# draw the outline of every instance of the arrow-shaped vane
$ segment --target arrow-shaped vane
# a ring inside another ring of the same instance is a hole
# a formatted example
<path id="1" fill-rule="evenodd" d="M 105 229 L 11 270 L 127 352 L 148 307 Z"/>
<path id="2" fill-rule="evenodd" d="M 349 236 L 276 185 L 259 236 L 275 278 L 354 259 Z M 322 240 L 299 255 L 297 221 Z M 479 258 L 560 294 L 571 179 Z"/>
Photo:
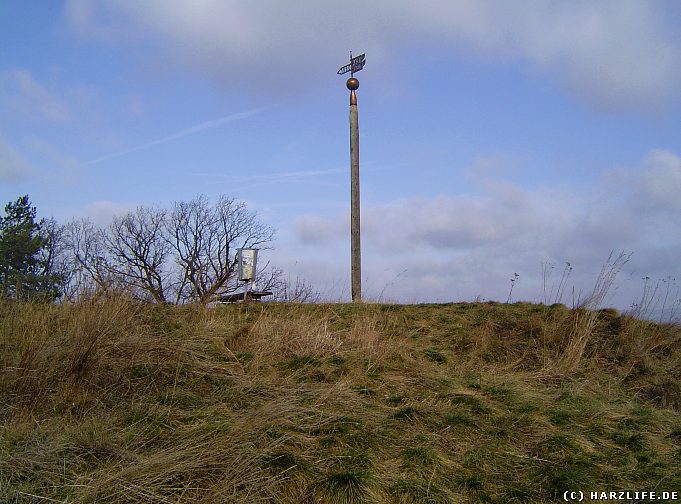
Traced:
<path id="1" fill-rule="evenodd" d="M 362 70 L 364 66 L 366 61 L 365 54 L 361 54 L 361 55 L 351 58 L 351 63 L 342 67 L 338 70 L 337 74 L 340 75 L 350 72 L 354 73 Z"/>

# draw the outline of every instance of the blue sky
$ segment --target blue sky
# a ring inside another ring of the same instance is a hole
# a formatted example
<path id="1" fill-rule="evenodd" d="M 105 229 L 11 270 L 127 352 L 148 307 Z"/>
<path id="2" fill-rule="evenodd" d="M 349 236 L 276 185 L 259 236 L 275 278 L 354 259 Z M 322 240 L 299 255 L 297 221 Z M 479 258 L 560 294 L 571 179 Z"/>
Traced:
<path id="1" fill-rule="evenodd" d="M 556 287 L 566 261 L 571 263 L 570 290 L 587 295 L 611 250 L 633 252 L 607 302 L 625 309 L 642 295 L 643 279 L 681 279 L 681 36 L 677 30 L 681 9 L 674 1 L 533 1 L 520 4 L 501 0 L 292 2 L 75 0 L 56 2 L 6 0 L 0 4 L 0 201 L 7 202 L 27 192 L 41 214 L 62 221 L 88 216 L 100 224 L 139 205 L 167 205 L 203 194 L 215 200 L 221 194 L 241 198 L 278 232 L 274 247 L 263 255 L 292 275 L 302 275 L 330 299 L 349 298 L 349 205 L 348 92 L 336 69 L 345 64 L 350 50 L 368 55 L 359 90 L 364 292 L 367 298 L 405 302 L 507 299 L 512 275 L 519 274 L 512 298 L 543 301 L 542 263 L 555 266 L 546 284 Z"/>

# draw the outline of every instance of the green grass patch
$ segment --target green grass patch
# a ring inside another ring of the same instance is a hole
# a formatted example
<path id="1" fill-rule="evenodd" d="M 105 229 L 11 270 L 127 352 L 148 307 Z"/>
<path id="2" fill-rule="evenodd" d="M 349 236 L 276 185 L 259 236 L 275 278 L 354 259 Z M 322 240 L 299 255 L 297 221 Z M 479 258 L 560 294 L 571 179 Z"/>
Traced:
<path id="1" fill-rule="evenodd" d="M 405 405 L 392 413 L 391 417 L 395 420 L 408 422 L 412 422 L 422 418 L 426 415 L 425 414 L 422 409 L 414 405 Z"/>
<path id="2" fill-rule="evenodd" d="M 441 351 L 434 348 L 428 348 L 423 351 L 423 353 L 427 359 L 431 361 L 439 364 L 443 364 L 447 362 L 447 357 Z"/>
<path id="3" fill-rule="evenodd" d="M 370 387 L 366 385 L 354 385 L 350 387 L 353 391 L 360 395 L 367 396 L 373 396 L 378 395 L 376 391 Z"/>
<path id="4" fill-rule="evenodd" d="M 466 394 L 448 394 L 443 397 L 451 404 L 454 405 L 460 405 L 468 408 L 473 413 L 479 415 L 489 414 L 492 410 L 478 397 Z"/>
<path id="5" fill-rule="evenodd" d="M 294 454 L 288 451 L 275 451 L 265 455 L 263 459 L 263 465 L 276 473 L 286 472 L 299 467 L 300 463 Z"/>
<path id="6" fill-rule="evenodd" d="M 454 409 L 447 412 L 444 416 L 442 422 L 442 427 L 474 427 L 478 425 L 478 422 L 475 417 L 463 410 L 458 409 Z"/>
<path id="7" fill-rule="evenodd" d="M 432 448 L 426 447 L 405 448 L 400 454 L 400 456 L 402 467 L 406 468 L 415 469 L 420 471 L 429 469 L 437 460 L 437 453 Z"/>
<path id="8" fill-rule="evenodd" d="M 344 471 L 332 472 L 319 481 L 315 486 L 313 495 L 317 502 L 349 503 L 354 502 L 363 502 L 366 498 L 369 475 L 367 472 L 359 470 Z"/>
<path id="9" fill-rule="evenodd" d="M 644 446 L 644 438 L 643 433 L 627 430 L 618 429 L 612 433 L 612 440 L 623 448 L 633 451 L 641 450 Z"/>
<path id="10" fill-rule="evenodd" d="M 446 504 L 452 502 L 452 496 L 437 484 L 430 481 L 415 479 L 399 479 L 389 487 L 389 492 L 395 503 L 402 504 L 417 504 L 421 503 L 428 504 Z"/>
<path id="11" fill-rule="evenodd" d="M 319 359 L 313 356 L 309 355 L 302 356 L 296 356 L 279 362 L 278 365 L 282 370 L 289 371 L 294 371 L 302 369 L 311 366 L 316 366 L 320 363 Z"/>

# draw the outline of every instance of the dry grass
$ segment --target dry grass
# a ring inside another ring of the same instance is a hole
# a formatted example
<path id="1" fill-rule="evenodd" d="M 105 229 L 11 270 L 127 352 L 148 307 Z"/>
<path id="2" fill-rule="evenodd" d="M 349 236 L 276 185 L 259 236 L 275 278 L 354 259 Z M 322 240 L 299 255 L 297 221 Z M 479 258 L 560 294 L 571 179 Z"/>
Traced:
<path id="1" fill-rule="evenodd" d="M 563 306 L 485 303 L 430 305 L 256 304 L 210 308 L 155 306 L 115 297 L 65 306 L 0 303 L 0 502 L 316 503 L 391 502 L 558 502 L 565 489 L 642 489 L 673 490 L 681 488 L 681 336 L 680 328 L 639 321 L 611 310 L 568 309 Z"/>

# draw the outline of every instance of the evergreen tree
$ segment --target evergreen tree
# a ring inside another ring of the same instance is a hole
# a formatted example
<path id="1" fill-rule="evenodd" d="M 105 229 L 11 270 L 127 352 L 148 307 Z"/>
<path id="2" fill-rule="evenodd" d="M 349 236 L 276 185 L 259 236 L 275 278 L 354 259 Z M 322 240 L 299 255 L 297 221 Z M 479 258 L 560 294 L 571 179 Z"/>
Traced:
<path id="1" fill-rule="evenodd" d="M 60 275 L 51 271 L 53 244 L 47 232 L 45 220 L 36 221 L 36 208 L 31 205 L 27 194 L 5 206 L 5 216 L 0 218 L 0 296 L 15 299 L 52 301 L 60 296 L 63 280 Z"/>

